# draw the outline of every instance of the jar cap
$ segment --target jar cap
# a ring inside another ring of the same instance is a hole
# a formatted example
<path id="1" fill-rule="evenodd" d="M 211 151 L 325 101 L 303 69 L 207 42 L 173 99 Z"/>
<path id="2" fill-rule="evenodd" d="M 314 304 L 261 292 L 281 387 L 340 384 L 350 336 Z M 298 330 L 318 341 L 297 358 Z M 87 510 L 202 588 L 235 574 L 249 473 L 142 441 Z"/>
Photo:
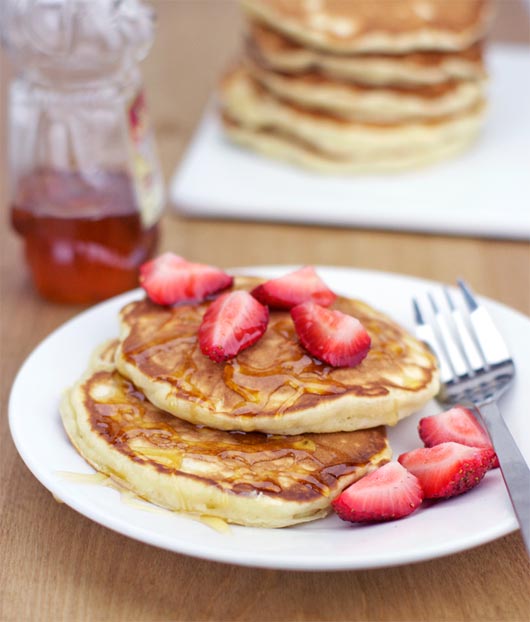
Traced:
<path id="1" fill-rule="evenodd" d="M 154 19 L 152 10 L 140 0 L 1 0 L 0 27 L 3 40 L 16 66 L 37 78 L 48 81 L 60 79 L 68 82 L 81 83 L 101 79 L 122 71 L 143 59 L 152 43 Z"/>

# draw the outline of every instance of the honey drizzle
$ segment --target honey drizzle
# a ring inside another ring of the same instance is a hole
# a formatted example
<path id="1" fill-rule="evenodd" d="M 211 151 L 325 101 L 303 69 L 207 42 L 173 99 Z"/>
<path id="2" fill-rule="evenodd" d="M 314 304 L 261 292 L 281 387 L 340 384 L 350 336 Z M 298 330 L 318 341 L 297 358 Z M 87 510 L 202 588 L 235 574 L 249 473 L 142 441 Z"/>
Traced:
<path id="1" fill-rule="evenodd" d="M 196 520 L 201 523 L 209 527 L 215 531 L 222 534 L 232 534 L 230 526 L 227 521 L 221 518 L 207 515 L 200 515 Z"/>
<path id="2" fill-rule="evenodd" d="M 391 388 L 414 392 L 430 382 L 434 367 L 432 360 L 402 333 L 401 329 L 383 316 L 377 315 L 364 303 L 339 298 L 335 305 L 338 309 L 354 314 L 366 327 L 372 338 L 372 347 L 365 362 L 352 371 L 331 367 L 312 357 L 300 346 L 290 317 L 284 312 L 271 312 L 268 328 L 261 342 L 269 340 L 268 347 L 272 349 L 274 361 L 269 365 L 255 364 L 251 353 L 253 349 L 261 347 L 260 342 L 234 359 L 223 364 L 214 363 L 201 353 L 197 338 L 198 329 L 208 303 L 188 305 L 162 310 L 148 302 L 139 302 L 123 318 L 131 327 L 131 333 L 122 346 L 124 355 L 146 375 L 166 382 L 174 387 L 177 395 L 196 403 L 210 403 L 217 400 L 216 409 L 238 417 L 267 413 L 281 417 L 307 396 L 333 397 L 346 392 L 360 396 L 375 397 L 387 395 Z M 419 376 L 413 379 L 403 372 L 410 363 Z M 221 382 L 229 392 L 216 389 L 216 382 Z M 208 382 L 201 386 L 202 375 L 208 376 Z M 424 365 L 418 363 L 418 356 L 424 356 Z M 162 362 L 157 364 L 159 354 Z"/>
<path id="3" fill-rule="evenodd" d="M 102 473 L 97 472 L 93 473 L 81 473 L 66 471 L 56 471 L 56 474 L 62 479 L 72 482 L 80 484 L 91 485 L 96 485 L 105 484 L 110 477 Z"/>
<path id="4" fill-rule="evenodd" d="M 169 415 L 151 405 L 130 382 L 116 372 L 102 371 L 95 373 L 87 382 L 84 389 L 87 395 L 85 406 L 90 414 L 92 427 L 107 443 L 136 462 L 149 464 L 162 473 L 177 473 L 185 477 L 205 481 L 226 491 L 238 494 L 253 494 L 257 491 L 286 498 L 303 499 L 326 495 L 339 477 L 352 472 L 386 445 L 380 432 L 370 431 L 355 433 L 366 436 L 359 442 L 366 454 L 364 458 L 351 443 L 343 449 L 333 443 L 333 434 L 296 436 L 288 436 L 239 432 L 224 432 L 192 424 Z M 256 465 L 262 464 L 265 477 L 257 476 Z M 331 461 L 334 466 L 332 470 L 326 467 Z M 101 387 L 111 388 L 108 392 L 101 391 Z M 111 394 L 111 399 L 97 396 Z"/>
<path id="5" fill-rule="evenodd" d="M 157 505 L 143 499 L 133 492 L 122 487 L 109 476 L 103 473 L 98 472 L 94 473 L 81 473 L 66 471 L 58 471 L 55 473 L 65 480 L 80 484 L 89 485 L 100 485 L 111 488 L 120 494 L 120 502 L 132 508 L 151 513 L 165 516 L 175 514 L 179 514 L 186 515 L 186 513 L 168 509 Z M 224 519 L 217 517 L 206 515 L 195 516 L 190 514 L 188 517 L 201 523 L 219 533 L 226 534 L 232 533 L 230 527 Z M 52 495 L 55 501 L 60 504 L 65 503 L 53 493 Z"/>

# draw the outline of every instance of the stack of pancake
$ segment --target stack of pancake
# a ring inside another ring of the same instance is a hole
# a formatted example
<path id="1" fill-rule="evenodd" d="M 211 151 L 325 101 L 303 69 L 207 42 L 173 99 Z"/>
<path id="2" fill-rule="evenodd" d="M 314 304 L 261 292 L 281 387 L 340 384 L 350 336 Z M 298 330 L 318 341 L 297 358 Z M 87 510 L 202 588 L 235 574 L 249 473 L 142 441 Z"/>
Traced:
<path id="1" fill-rule="evenodd" d="M 121 337 L 99 347 L 85 376 L 65 393 L 60 411 L 67 434 L 81 455 L 97 470 L 143 498 L 164 507 L 249 526 L 282 527 L 323 517 L 331 510 L 331 501 L 353 482 L 391 458 L 385 427 L 420 409 L 438 390 L 437 367 L 429 350 L 388 317 L 359 301 L 338 297 L 333 306 L 358 318 L 372 337 L 372 348 L 362 363 L 353 368 L 333 368 L 311 357 L 298 342 L 289 311 L 271 311 L 267 330 L 258 342 L 225 363 L 216 363 L 202 353 L 198 344 L 198 328 L 211 301 L 165 308 L 146 299 L 128 304 L 121 312 Z M 252 290 L 260 280 L 236 277 L 233 288 Z"/>
<path id="2" fill-rule="evenodd" d="M 483 122 L 485 72 L 482 57 L 482 40 L 489 24 L 491 11 L 488 0 L 243 0 L 248 25 L 245 57 L 241 63 L 226 75 L 220 87 L 223 123 L 229 137 L 238 143 L 268 155 L 290 161 L 323 172 L 352 172 L 391 171 L 419 166 L 458 153 L 474 141 Z"/>

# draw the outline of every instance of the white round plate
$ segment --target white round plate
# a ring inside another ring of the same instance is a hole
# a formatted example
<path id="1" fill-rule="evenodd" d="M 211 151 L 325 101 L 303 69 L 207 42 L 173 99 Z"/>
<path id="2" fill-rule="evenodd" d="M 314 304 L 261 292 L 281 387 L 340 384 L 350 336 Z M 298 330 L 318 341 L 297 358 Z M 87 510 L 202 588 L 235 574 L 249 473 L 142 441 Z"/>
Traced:
<path id="1" fill-rule="evenodd" d="M 76 381 L 85 370 L 91 352 L 101 342 L 118 334 L 117 313 L 123 305 L 142 296 L 142 291 L 136 290 L 95 306 L 66 323 L 43 341 L 28 358 L 20 370 L 13 386 L 9 406 L 10 429 L 16 446 L 25 463 L 42 484 L 57 497 L 85 516 L 124 535 L 168 550 L 212 560 L 259 567 L 305 570 L 359 569 L 397 565 L 431 559 L 467 549 L 498 538 L 516 529 L 517 525 L 499 469 L 488 472 L 479 486 L 468 493 L 442 502 L 426 504 L 406 519 L 387 523 L 363 525 L 347 524 L 334 515 L 296 527 L 275 530 L 231 526 L 228 533 L 220 533 L 186 515 L 169 512 L 154 513 L 123 503 L 117 490 L 99 485 L 87 485 L 66 479 L 60 472 L 93 473 L 91 469 L 70 444 L 62 427 L 58 407 L 62 391 Z M 407 328 L 413 329 L 410 298 L 438 288 L 438 283 L 392 274 L 339 268 L 321 267 L 318 272 L 336 293 L 362 299 L 390 315 Z M 530 463 L 530 419 L 527 414 L 528 390 L 524 380 L 530 378 L 530 319 L 517 312 L 490 300 L 483 300 L 504 335 L 515 360 L 518 375 L 513 388 L 503 399 L 501 407 L 508 425 L 526 458 Z M 421 412 L 388 429 L 394 456 L 422 445 L 415 428 L 420 417 L 441 410 L 434 401 Z M 245 273 L 266 276 L 277 276 L 294 268 L 284 267 L 246 268 Z"/>

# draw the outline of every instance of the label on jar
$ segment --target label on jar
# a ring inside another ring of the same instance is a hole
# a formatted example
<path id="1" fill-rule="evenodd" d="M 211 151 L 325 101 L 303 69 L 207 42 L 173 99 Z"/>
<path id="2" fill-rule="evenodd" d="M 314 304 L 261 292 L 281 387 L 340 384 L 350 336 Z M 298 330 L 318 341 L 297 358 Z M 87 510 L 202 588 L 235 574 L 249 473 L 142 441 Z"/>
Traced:
<path id="1" fill-rule="evenodd" d="M 140 90 L 132 101 L 128 109 L 128 115 L 130 142 L 132 148 L 131 159 L 131 164 L 139 210 L 145 227 L 149 228 L 159 220 L 164 204 L 163 182 L 158 161 L 156 156 L 154 139 L 150 124 L 143 90 Z"/>

